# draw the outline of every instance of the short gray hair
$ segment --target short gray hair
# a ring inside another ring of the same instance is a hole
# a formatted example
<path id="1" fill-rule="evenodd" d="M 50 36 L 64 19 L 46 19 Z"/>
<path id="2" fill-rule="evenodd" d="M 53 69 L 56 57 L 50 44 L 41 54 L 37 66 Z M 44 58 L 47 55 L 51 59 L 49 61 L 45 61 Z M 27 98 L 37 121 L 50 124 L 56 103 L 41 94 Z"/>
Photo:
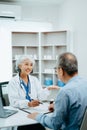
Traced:
<path id="1" fill-rule="evenodd" d="M 61 67 L 67 74 L 71 76 L 72 75 L 76 73 L 77 71 L 78 73 L 78 63 L 77 59 L 75 55 L 69 52 L 64 52 L 66 53 L 61 54 L 58 59 L 57 62 L 57 66 L 55 67 L 60 68 Z"/>
<path id="2" fill-rule="evenodd" d="M 16 61 L 16 71 L 20 70 L 19 69 L 19 67 L 18 67 L 24 60 L 28 59 L 33 65 L 34 68 L 35 62 L 35 61 L 32 56 L 28 55 L 20 55 L 20 56 Z"/>

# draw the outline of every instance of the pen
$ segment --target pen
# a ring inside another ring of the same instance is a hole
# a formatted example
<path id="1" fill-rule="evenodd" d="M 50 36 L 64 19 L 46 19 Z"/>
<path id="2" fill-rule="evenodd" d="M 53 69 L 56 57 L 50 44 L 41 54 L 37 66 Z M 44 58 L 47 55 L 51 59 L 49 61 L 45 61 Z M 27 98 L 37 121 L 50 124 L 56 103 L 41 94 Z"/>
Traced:
<path id="1" fill-rule="evenodd" d="M 54 99 L 51 99 L 50 102 L 50 104 L 54 103 Z"/>
<path id="2" fill-rule="evenodd" d="M 31 114 L 32 113 L 28 111 L 21 108 L 18 109 L 27 113 Z"/>
<path id="3" fill-rule="evenodd" d="M 39 101 L 39 104 L 43 104 L 43 102 Z"/>

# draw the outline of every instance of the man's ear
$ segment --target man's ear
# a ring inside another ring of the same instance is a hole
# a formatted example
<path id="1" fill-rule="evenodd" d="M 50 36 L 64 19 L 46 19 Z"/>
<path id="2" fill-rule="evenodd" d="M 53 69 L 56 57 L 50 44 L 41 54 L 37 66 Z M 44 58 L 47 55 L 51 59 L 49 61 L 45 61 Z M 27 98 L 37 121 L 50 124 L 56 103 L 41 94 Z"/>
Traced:
<path id="1" fill-rule="evenodd" d="M 64 75 L 64 71 L 61 67 L 60 69 L 60 76 L 63 76 Z"/>

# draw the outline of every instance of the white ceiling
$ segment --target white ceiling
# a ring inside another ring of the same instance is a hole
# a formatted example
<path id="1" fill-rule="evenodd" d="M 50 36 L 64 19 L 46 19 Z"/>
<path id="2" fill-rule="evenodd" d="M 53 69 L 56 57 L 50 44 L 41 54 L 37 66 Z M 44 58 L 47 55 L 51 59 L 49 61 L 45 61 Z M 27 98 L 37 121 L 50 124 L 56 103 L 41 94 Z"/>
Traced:
<path id="1" fill-rule="evenodd" d="M 7 4 L 5 3 L 12 4 L 25 5 L 55 5 L 60 4 L 66 0 L 0 0 L 0 4 L 1 3 Z"/>

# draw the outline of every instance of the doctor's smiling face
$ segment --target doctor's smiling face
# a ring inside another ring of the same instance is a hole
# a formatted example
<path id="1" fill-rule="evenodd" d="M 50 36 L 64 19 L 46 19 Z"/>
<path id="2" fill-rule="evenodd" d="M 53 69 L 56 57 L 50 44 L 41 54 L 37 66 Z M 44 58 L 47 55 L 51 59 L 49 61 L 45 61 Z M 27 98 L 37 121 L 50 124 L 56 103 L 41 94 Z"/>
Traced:
<path id="1" fill-rule="evenodd" d="M 28 59 L 26 59 L 20 63 L 19 68 L 21 70 L 21 74 L 27 75 L 31 73 L 33 69 L 33 63 Z"/>

